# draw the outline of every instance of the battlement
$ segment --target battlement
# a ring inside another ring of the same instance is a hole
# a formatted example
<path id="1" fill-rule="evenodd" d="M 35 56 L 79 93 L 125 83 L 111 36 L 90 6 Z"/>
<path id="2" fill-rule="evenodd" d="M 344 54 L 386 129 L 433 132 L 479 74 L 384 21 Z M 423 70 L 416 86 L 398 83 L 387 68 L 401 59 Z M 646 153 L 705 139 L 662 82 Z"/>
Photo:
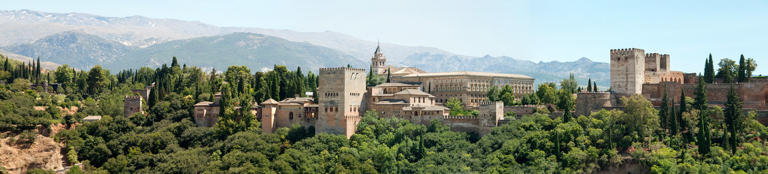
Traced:
<path id="1" fill-rule="evenodd" d="M 125 96 L 125 100 L 141 100 L 141 97 L 139 96 Z"/>
<path id="2" fill-rule="evenodd" d="M 611 49 L 610 52 L 611 56 L 626 55 L 634 54 L 638 54 L 642 55 L 646 53 L 645 52 L 643 49 L 635 48 L 624 48 L 620 49 Z"/>
<path id="3" fill-rule="evenodd" d="M 498 104 L 496 103 L 501 103 L 503 102 L 489 101 L 483 101 L 478 104 L 481 106 L 494 106 Z"/>
<path id="4" fill-rule="evenodd" d="M 361 68 L 357 68 L 339 67 L 335 67 L 331 68 L 320 68 L 319 70 L 320 74 L 330 74 L 341 73 L 346 71 L 361 72 L 365 73 L 366 71 L 366 69 Z"/>
<path id="5" fill-rule="evenodd" d="M 645 53 L 646 57 L 652 57 L 659 56 L 659 53 L 646 53 L 646 55 Z"/>
<path id="6" fill-rule="evenodd" d="M 345 116 L 345 119 L 348 121 L 360 121 L 362 117 L 360 116 Z"/>
<path id="7" fill-rule="evenodd" d="M 480 119 L 476 116 L 467 116 L 459 115 L 461 116 L 456 116 L 450 115 L 452 116 L 442 116 L 442 119 L 447 120 L 477 120 Z"/>

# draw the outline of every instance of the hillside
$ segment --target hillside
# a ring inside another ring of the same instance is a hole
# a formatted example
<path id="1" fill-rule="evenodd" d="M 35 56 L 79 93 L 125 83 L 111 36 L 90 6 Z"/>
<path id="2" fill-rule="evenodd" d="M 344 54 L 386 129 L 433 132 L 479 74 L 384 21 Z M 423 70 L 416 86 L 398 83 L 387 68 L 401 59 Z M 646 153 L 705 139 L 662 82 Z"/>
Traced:
<path id="1" fill-rule="evenodd" d="M 117 42 L 104 39 L 97 36 L 75 31 L 67 31 L 40 39 L 30 43 L 20 44 L 3 47 L 3 49 L 17 54 L 29 57 L 40 57 L 41 61 L 49 61 L 63 64 L 67 64 L 73 67 L 84 69 L 88 69 L 97 64 L 106 64 L 114 61 L 117 57 L 125 54 L 130 51 L 137 50 L 137 48 L 127 46 Z"/>
<path id="2" fill-rule="evenodd" d="M 3 55 L 3 57 L 7 57 L 11 59 L 12 60 L 19 61 L 16 63 L 20 63 L 22 62 L 27 63 L 31 62 L 37 59 L 35 59 L 25 56 L 20 55 L 10 52 L 0 49 L 0 55 Z M 46 69 L 53 70 L 60 66 L 60 64 L 55 63 L 48 61 L 41 61 L 41 67 L 42 69 Z"/>
<path id="3" fill-rule="evenodd" d="M 180 62 L 184 62 L 190 66 L 209 68 L 214 67 L 222 71 L 232 65 L 245 65 L 254 70 L 260 70 L 264 68 L 271 68 L 276 64 L 282 64 L 293 70 L 298 65 L 304 68 L 315 69 L 322 67 L 333 67 L 351 65 L 357 67 L 367 66 L 365 62 L 358 60 L 353 57 L 331 49 L 306 43 L 293 42 L 280 38 L 251 33 L 236 33 L 227 35 L 204 37 L 166 42 L 131 52 L 117 58 L 116 61 L 103 66 L 114 71 L 129 68 L 137 68 L 143 66 L 156 67 L 165 63 L 170 64 L 174 55 Z"/>

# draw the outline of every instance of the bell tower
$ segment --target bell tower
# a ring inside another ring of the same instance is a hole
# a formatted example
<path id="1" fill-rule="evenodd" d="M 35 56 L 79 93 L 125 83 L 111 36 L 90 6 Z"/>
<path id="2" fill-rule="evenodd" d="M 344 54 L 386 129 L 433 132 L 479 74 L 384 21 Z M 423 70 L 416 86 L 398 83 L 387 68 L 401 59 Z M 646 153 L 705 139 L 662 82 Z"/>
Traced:
<path id="1" fill-rule="evenodd" d="M 372 71 L 377 74 L 376 75 L 384 73 L 386 64 L 385 65 L 386 59 L 381 51 L 380 47 L 378 44 L 376 50 L 374 53 L 374 55 L 371 60 L 372 62 L 371 67 L 372 65 Z"/>

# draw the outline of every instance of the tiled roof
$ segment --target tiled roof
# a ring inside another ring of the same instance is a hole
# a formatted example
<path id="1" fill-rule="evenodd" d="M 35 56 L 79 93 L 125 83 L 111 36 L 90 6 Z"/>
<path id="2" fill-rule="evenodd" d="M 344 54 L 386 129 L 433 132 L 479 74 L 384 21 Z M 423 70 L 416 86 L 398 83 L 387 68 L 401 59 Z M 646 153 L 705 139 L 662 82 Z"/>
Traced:
<path id="1" fill-rule="evenodd" d="M 410 95 L 425 95 L 432 96 L 432 95 L 422 91 L 415 89 L 405 89 L 405 90 L 395 93 L 395 95 L 401 94 Z"/>
<path id="2" fill-rule="evenodd" d="M 406 104 L 408 103 L 404 100 L 402 99 L 384 99 L 375 103 L 378 104 Z"/>
<path id="3" fill-rule="evenodd" d="M 218 106 L 218 104 L 216 104 L 213 102 L 205 101 L 201 101 L 203 102 L 200 102 L 196 104 L 192 105 L 195 106 Z"/>
<path id="4" fill-rule="evenodd" d="M 278 102 L 273 99 L 271 99 L 271 98 L 261 103 L 262 105 L 269 104 L 278 104 Z"/>
<path id="5" fill-rule="evenodd" d="M 421 82 L 390 82 L 388 83 L 383 83 L 376 86 L 377 87 L 390 87 L 407 86 L 420 86 L 421 84 Z"/>

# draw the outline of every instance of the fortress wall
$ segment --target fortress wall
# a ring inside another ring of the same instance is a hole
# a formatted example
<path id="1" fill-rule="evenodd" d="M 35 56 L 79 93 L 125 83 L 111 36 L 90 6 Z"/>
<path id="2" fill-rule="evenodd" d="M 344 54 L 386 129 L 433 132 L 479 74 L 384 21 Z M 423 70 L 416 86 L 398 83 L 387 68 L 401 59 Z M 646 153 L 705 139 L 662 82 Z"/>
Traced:
<path id="1" fill-rule="evenodd" d="M 582 115 L 587 116 L 591 114 L 591 112 L 599 111 L 601 109 L 605 107 L 612 107 L 610 100 L 611 100 L 611 93 L 578 93 L 576 100 L 576 109 L 575 107 L 576 114 L 573 116 L 580 116 Z"/>

